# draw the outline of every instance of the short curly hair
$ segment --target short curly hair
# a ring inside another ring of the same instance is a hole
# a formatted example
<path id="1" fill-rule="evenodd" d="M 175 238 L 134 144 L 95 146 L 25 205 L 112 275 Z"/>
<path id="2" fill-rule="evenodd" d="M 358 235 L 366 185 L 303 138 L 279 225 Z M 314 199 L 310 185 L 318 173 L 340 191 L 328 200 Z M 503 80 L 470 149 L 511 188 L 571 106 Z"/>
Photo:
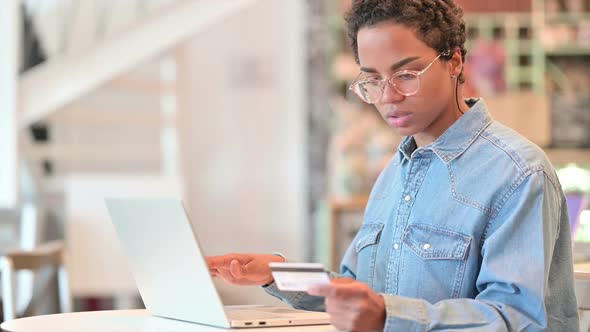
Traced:
<path id="1" fill-rule="evenodd" d="M 357 63 L 359 62 L 357 36 L 359 30 L 364 27 L 369 27 L 385 21 L 389 21 L 403 25 L 415 31 L 418 38 L 432 48 L 441 53 L 447 50 L 453 51 L 460 48 L 463 62 L 467 53 L 465 48 L 466 34 L 465 22 L 463 18 L 463 9 L 452 0 L 353 0 L 352 8 L 345 16 L 346 25 L 351 44 Z M 465 79 L 462 72 L 459 77 L 459 82 L 464 83 Z M 452 54 L 444 59 L 449 61 Z"/>

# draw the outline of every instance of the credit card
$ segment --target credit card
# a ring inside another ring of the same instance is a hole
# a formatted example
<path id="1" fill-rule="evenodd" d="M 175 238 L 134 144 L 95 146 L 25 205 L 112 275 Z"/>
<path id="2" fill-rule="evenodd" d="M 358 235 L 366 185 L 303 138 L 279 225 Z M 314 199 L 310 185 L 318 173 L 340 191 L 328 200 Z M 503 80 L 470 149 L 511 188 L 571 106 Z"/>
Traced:
<path id="1" fill-rule="evenodd" d="M 330 279 L 329 274 L 320 263 L 282 263 L 274 262 L 269 264 L 275 283 L 280 290 L 285 291 L 307 291 L 309 287 L 315 285 L 330 284 Z"/>

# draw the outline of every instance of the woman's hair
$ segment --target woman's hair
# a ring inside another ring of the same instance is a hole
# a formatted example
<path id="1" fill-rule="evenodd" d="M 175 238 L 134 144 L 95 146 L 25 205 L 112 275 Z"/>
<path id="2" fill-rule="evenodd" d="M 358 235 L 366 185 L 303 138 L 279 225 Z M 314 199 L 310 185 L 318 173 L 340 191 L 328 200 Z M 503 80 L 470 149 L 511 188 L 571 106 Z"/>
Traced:
<path id="1" fill-rule="evenodd" d="M 347 13 L 345 18 L 349 37 L 356 61 L 359 62 L 357 36 L 359 30 L 364 27 L 369 27 L 387 21 L 403 25 L 415 31 L 416 37 L 440 53 L 450 50 L 452 54 L 444 59 L 449 61 L 456 48 L 461 49 L 463 63 L 467 52 L 464 45 L 466 38 L 465 23 L 463 19 L 463 10 L 452 0 L 353 0 L 352 9 Z M 462 72 L 459 77 L 459 82 L 463 83 L 465 79 Z"/>

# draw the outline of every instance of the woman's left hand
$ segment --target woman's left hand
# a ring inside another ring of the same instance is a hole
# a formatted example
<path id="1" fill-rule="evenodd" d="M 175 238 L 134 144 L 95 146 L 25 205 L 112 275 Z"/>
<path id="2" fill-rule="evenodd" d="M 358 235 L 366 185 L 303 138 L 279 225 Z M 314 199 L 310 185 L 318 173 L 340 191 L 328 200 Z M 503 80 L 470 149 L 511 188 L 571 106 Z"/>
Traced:
<path id="1" fill-rule="evenodd" d="M 362 332 L 379 331 L 383 330 L 386 316 L 384 299 L 367 285 L 363 283 L 350 278 L 341 278 L 337 279 L 333 279 L 329 285 L 314 286 L 307 291 L 311 295 L 325 297 L 326 310 L 330 315 L 332 325 L 341 330 L 356 331 Z"/>

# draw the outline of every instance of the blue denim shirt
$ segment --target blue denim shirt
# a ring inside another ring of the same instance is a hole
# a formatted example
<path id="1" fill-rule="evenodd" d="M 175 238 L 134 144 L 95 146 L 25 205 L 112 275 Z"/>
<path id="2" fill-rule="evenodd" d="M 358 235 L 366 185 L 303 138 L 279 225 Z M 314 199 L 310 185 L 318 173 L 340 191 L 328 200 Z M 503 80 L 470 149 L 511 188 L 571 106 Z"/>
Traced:
<path id="1" fill-rule="evenodd" d="M 465 331 L 580 331 L 574 290 L 572 254 L 567 210 L 564 196 L 552 165 L 542 150 L 512 130 L 491 119 L 483 100 L 468 100 L 471 108 L 432 144 L 417 149 L 414 139 L 408 136 L 400 145 L 399 150 L 379 177 L 371 193 L 362 225 L 342 261 L 340 276 L 351 277 L 367 284 L 385 298 L 387 318 L 384 331 L 421 331 L 442 330 Z M 323 298 L 313 297 L 304 293 L 282 292 L 273 285 L 265 288 L 267 292 L 282 299 L 295 307 L 310 310 L 324 310 Z"/>

